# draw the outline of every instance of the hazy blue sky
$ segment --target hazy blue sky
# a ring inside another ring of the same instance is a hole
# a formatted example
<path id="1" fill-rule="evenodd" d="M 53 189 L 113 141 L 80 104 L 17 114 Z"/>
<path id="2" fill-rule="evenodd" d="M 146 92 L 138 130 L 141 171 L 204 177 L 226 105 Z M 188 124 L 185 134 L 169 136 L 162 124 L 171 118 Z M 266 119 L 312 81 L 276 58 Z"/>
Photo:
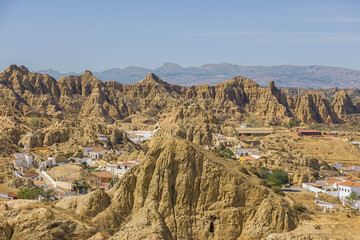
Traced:
<path id="1" fill-rule="evenodd" d="M 189 1 L 185 0 L 177 1 L 166 0 L 100 1 L 62 0 L 56 1 L 42 0 L 0 0 L 0 65 L 1 71 L 11 64 L 25 65 L 32 71 L 51 68 L 64 72 L 71 71 L 79 72 L 85 69 L 100 71 L 114 67 L 123 68 L 132 65 L 154 68 L 166 62 L 172 62 L 185 66 L 198 66 L 208 63 L 230 63 L 242 65 L 312 65 L 312 64 L 343 67 L 360 70 L 360 1 L 305 0 L 221 1 Z"/>

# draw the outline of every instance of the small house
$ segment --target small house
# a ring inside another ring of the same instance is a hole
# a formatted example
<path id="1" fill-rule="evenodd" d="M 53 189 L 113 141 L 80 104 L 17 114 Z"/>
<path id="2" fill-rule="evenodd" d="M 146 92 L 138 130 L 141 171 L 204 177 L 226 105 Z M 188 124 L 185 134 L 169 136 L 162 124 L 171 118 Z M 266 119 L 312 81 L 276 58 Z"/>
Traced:
<path id="1" fill-rule="evenodd" d="M 84 147 L 84 155 L 87 156 L 98 159 L 102 157 L 101 156 L 105 155 L 106 151 L 106 150 L 100 147 Z"/>
<path id="2" fill-rule="evenodd" d="M 113 174 L 111 172 L 107 171 L 100 171 L 98 172 L 91 172 L 92 177 L 93 175 L 93 180 L 96 182 L 103 183 L 107 183 L 111 180 L 113 179 Z"/>
<path id="3" fill-rule="evenodd" d="M 32 180 L 39 180 L 39 174 L 37 173 L 26 173 L 28 174 L 23 174 L 22 177 L 25 178 Z"/>
<path id="4" fill-rule="evenodd" d="M 236 148 L 235 150 L 235 154 L 237 158 L 244 156 L 255 155 L 260 155 L 260 153 L 259 149 L 255 148 Z"/>
<path id="5" fill-rule="evenodd" d="M 347 181 L 346 181 L 338 183 L 339 193 L 339 198 L 341 199 L 345 199 L 350 196 L 351 193 L 354 192 L 355 192 L 357 196 L 360 196 L 360 182 L 356 181 L 349 180 Z"/>
<path id="6" fill-rule="evenodd" d="M 20 172 L 24 173 L 28 172 L 31 167 L 31 166 L 28 165 L 24 159 L 18 158 L 14 158 L 12 162 L 14 169 Z"/>

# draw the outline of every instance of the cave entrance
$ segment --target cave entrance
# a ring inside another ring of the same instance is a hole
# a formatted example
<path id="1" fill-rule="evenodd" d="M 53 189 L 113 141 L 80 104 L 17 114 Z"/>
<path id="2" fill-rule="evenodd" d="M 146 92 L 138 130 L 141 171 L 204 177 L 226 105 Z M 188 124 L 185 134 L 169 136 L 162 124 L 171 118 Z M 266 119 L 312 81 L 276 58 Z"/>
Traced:
<path id="1" fill-rule="evenodd" d="M 210 233 L 214 233 L 214 225 L 212 221 L 210 223 L 209 231 Z"/>

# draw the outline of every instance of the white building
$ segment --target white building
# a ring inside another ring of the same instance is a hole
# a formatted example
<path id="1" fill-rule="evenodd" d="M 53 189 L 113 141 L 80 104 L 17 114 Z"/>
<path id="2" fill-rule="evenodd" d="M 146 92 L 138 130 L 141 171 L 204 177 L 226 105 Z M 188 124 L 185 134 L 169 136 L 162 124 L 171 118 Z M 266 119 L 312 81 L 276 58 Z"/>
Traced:
<path id="1" fill-rule="evenodd" d="M 52 157 L 48 157 L 48 159 L 41 162 L 40 167 L 40 169 L 51 168 L 55 166 L 56 166 L 56 162 L 55 158 Z"/>
<path id="2" fill-rule="evenodd" d="M 354 192 L 355 192 L 357 196 L 360 196 L 360 182 L 354 181 L 346 181 L 338 184 L 339 194 L 339 198 L 341 199 L 345 199 L 350 196 L 351 193 Z"/>
<path id="3" fill-rule="evenodd" d="M 26 153 L 27 154 L 21 153 L 15 153 L 14 155 L 16 160 L 17 159 L 23 159 L 25 161 L 27 165 L 32 166 L 33 166 L 34 161 L 33 158 L 30 154 Z"/>
<path id="4" fill-rule="evenodd" d="M 103 134 L 98 133 L 97 136 L 98 137 L 100 141 L 107 142 L 108 141 L 107 137 Z"/>
<path id="5" fill-rule="evenodd" d="M 318 180 L 314 183 L 304 183 L 303 182 L 302 187 L 312 192 L 322 192 L 327 194 L 338 198 L 343 200 L 351 194 L 351 192 L 355 192 L 359 197 L 360 195 L 360 179 L 355 176 L 340 176 L 338 177 L 331 177 L 327 178 L 324 180 Z"/>
<path id="6" fill-rule="evenodd" d="M 75 163 L 78 164 L 85 164 L 89 167 L 95 167 L 99 164 L 97 164 L 95 159 L 87 157 L 82 157 L 84 158 L 74 158 Z"/>
<path id="7" fill-rule="evenodd" d="M 118 177 L 120 177 L 126 173 L 129 170 L 133 167 L 141 163 L 141 161 L 129 161 L 125 162 L 117 162 L 117 164 L 116 165 L 112 165 L 106 166 L 101 170 L 106 171 L 108 171 L 112 173 L 114 175 Z"/>
<path id="8" fill-rule="evenodd" d="M 258 158 L 260 158 L 261 157 L 259 149 L 253 148 L 236 148 L 235 150 L 235 154 L 237 158 L 244 156 L 250 156 L 248 155 L 255 156 Z"/>
<path id="9" fill-rule="evenodd" d="M 128 139 L 135 143 L 139 143 L 146 140 L 150 140 L 159 129 L 159 128 L 152 131 L 126 131 Z"/>
<path id="10" fill-rule="evenodd" d="M 87 156 L 98 159 L 102 156 L 105 155 L 106 151 L 106 150 L 100 147 L 86 147 L 82 148 L 84 149 L 84 155 Z"/>

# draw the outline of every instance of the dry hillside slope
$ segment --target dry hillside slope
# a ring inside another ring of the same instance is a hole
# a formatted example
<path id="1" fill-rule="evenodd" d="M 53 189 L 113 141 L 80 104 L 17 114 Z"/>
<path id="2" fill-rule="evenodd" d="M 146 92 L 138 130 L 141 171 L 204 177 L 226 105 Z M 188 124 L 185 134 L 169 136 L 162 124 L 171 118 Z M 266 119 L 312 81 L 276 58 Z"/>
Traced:
<path id="1" fill-rule="evenodd" d="M 156 239 L 235 239 L 239 237 L 253 239 L 259 238 L 273 232 L 280 232 L 289 231 L 296 228 L 298 220 L 297 214 L 281 196 L 276 194 L 269 188 L 262 185 L 259 178 L 242 173 L 240 169 L 241 165 L 234 161 L 220 158 L 209 152 L 181 138 L 165 135 L 151 140 L 151 146 L 142 164 L 127 172 L 121 180 L 108 194 L 112 197 L 111 204 L 96 216 L 83 214 L 91 219 L 102 231 L 108 231 L 114 236 L 110 239 L 141 239 L 152 236 Z M 86 197 L 68 198 L 60 201 L 57 205 L 67 209 L 73 209 L 81 214 L 88 212 L 78 208 L 90 199 Z"/>

